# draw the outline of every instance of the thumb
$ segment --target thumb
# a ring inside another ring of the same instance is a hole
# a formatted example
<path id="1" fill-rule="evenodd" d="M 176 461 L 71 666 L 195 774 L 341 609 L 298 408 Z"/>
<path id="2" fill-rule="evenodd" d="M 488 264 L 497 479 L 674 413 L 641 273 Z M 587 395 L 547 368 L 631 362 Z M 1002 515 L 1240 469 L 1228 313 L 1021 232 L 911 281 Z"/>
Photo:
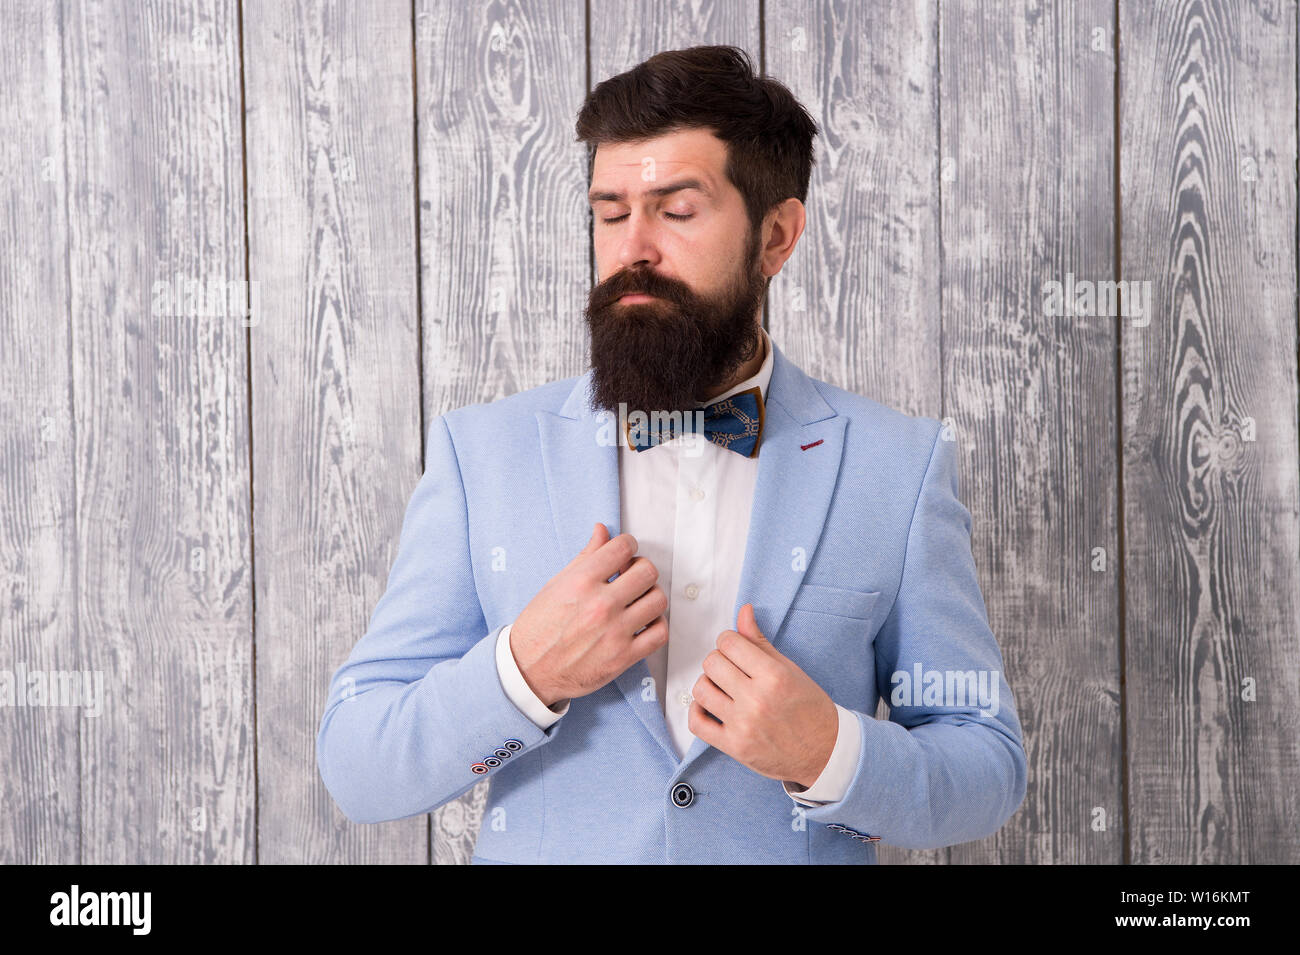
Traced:
<path id="1" fill-rule="evenodd" d="M 584 556 L 593 552 L 598 549 L 610 540 L 608 529 L 604 524 L 599 522 L 594 525 L 592 535 L 578 556 Z"/>
<path id="2" fill-rule="evenodd" d="M 755 644 L 765 649 L 771 648 L 771 645 L 758 627 L 754 615 L 752 603 L 747 603 L 740 608 L 737 618 L 737 631 Z"/>

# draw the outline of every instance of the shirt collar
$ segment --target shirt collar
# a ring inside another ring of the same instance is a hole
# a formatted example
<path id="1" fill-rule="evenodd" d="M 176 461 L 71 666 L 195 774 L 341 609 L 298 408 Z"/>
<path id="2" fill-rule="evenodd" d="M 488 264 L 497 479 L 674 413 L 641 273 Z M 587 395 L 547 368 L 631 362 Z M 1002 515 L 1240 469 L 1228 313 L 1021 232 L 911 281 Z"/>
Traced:
<path id="1" fill-rule="evenodd" d="M 759 386 L 765 404 L 774 361 L 772 344 L 766 330 L 760 329 L 765 356 L 760 368 L 756 374 L 735 385 L 724 393 L 706 401 L 697 402 L 697 407 L 701 407 L 724 399 L 738 393 Z"/>

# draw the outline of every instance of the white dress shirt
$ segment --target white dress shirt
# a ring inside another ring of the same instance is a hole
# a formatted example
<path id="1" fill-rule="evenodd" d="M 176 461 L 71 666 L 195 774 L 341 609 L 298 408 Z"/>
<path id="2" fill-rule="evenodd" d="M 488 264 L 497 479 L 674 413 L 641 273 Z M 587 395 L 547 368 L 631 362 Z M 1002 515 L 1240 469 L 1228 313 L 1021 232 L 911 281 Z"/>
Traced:
<path id="1" fill-rule="evenodd" d="M 669 642 L 646 659 L 670 736 L 681 759 L 695 737 L 687 727 L 692 688 L 702 673 L 702 664 L 722 631 L 738 629 L 730 615 L 739 590 L 762 439 L 755 458 L 748 458 L 697 436 L 685 435 L 640 451 L 621 443 L 619 449 L 621 530 L 637 539 L 637 554 L 651 560 L 659 573 L 657 583 L 668 597 Z M 793 781 L 782 781 L 787 795 L 803 805 L 817 805 L 840 800 L 849 787 L 860 756 L 860 728 L 855 715 L 837 704 L 838 734 L 830 760 L 812 786 L 805 789 Z M 543 730 L 566 714 L 570 700 L 546 707 L 524 680 L 509 646 L 510 626 L 505 627 L 498 640 L 495 659 L 503 688 L 513 703 Z M 767 332 L 761 332 L 765 356 L 759 372 L 715 398 L 699 402 L 700 407 L 758 385 L 766 401 L 774 353 Z"/>

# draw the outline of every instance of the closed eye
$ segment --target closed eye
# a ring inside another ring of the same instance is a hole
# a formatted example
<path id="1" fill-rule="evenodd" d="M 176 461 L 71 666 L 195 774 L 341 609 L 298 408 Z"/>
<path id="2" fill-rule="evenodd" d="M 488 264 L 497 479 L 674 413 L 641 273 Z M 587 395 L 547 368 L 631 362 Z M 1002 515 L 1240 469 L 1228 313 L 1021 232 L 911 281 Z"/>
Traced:
<path id="1" fill-rule="evenodd" d="M 694 217 L 691 215 L 679 215 L 665 212 L 664 215 L 668 218 L 675 221 L 685 221 Z M 601 221 L 605 223 L 615 223 L 627 218 L 628 214 L 624 214 L 620 216 L 612 218 L 603 218 Z"/>

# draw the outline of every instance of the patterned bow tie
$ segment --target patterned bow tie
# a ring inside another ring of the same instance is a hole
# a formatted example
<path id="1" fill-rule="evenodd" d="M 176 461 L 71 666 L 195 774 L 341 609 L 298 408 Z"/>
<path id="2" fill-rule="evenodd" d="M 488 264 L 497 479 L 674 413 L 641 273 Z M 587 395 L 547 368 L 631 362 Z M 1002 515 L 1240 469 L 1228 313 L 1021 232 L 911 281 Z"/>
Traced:
<path id="1" fill-rule="evenodd" d="M 658 434 L 645 434 L 650 429 L 639 424 L 635 432 L 625 424 L 629 445 L 639 452 L 675 438 L 679 431 L 683 434 L 693 433 L 698 430 L 699 412 L 703 412 L 703 432 L 708 440 L 721 447 L 738 453 L 747 458 L 755 458 L 762 434 L 765 412 L 761 389 L 756 386 L 725 398 L 675 416 L 664 416 L 651 422 L 658 425 Z"/>

